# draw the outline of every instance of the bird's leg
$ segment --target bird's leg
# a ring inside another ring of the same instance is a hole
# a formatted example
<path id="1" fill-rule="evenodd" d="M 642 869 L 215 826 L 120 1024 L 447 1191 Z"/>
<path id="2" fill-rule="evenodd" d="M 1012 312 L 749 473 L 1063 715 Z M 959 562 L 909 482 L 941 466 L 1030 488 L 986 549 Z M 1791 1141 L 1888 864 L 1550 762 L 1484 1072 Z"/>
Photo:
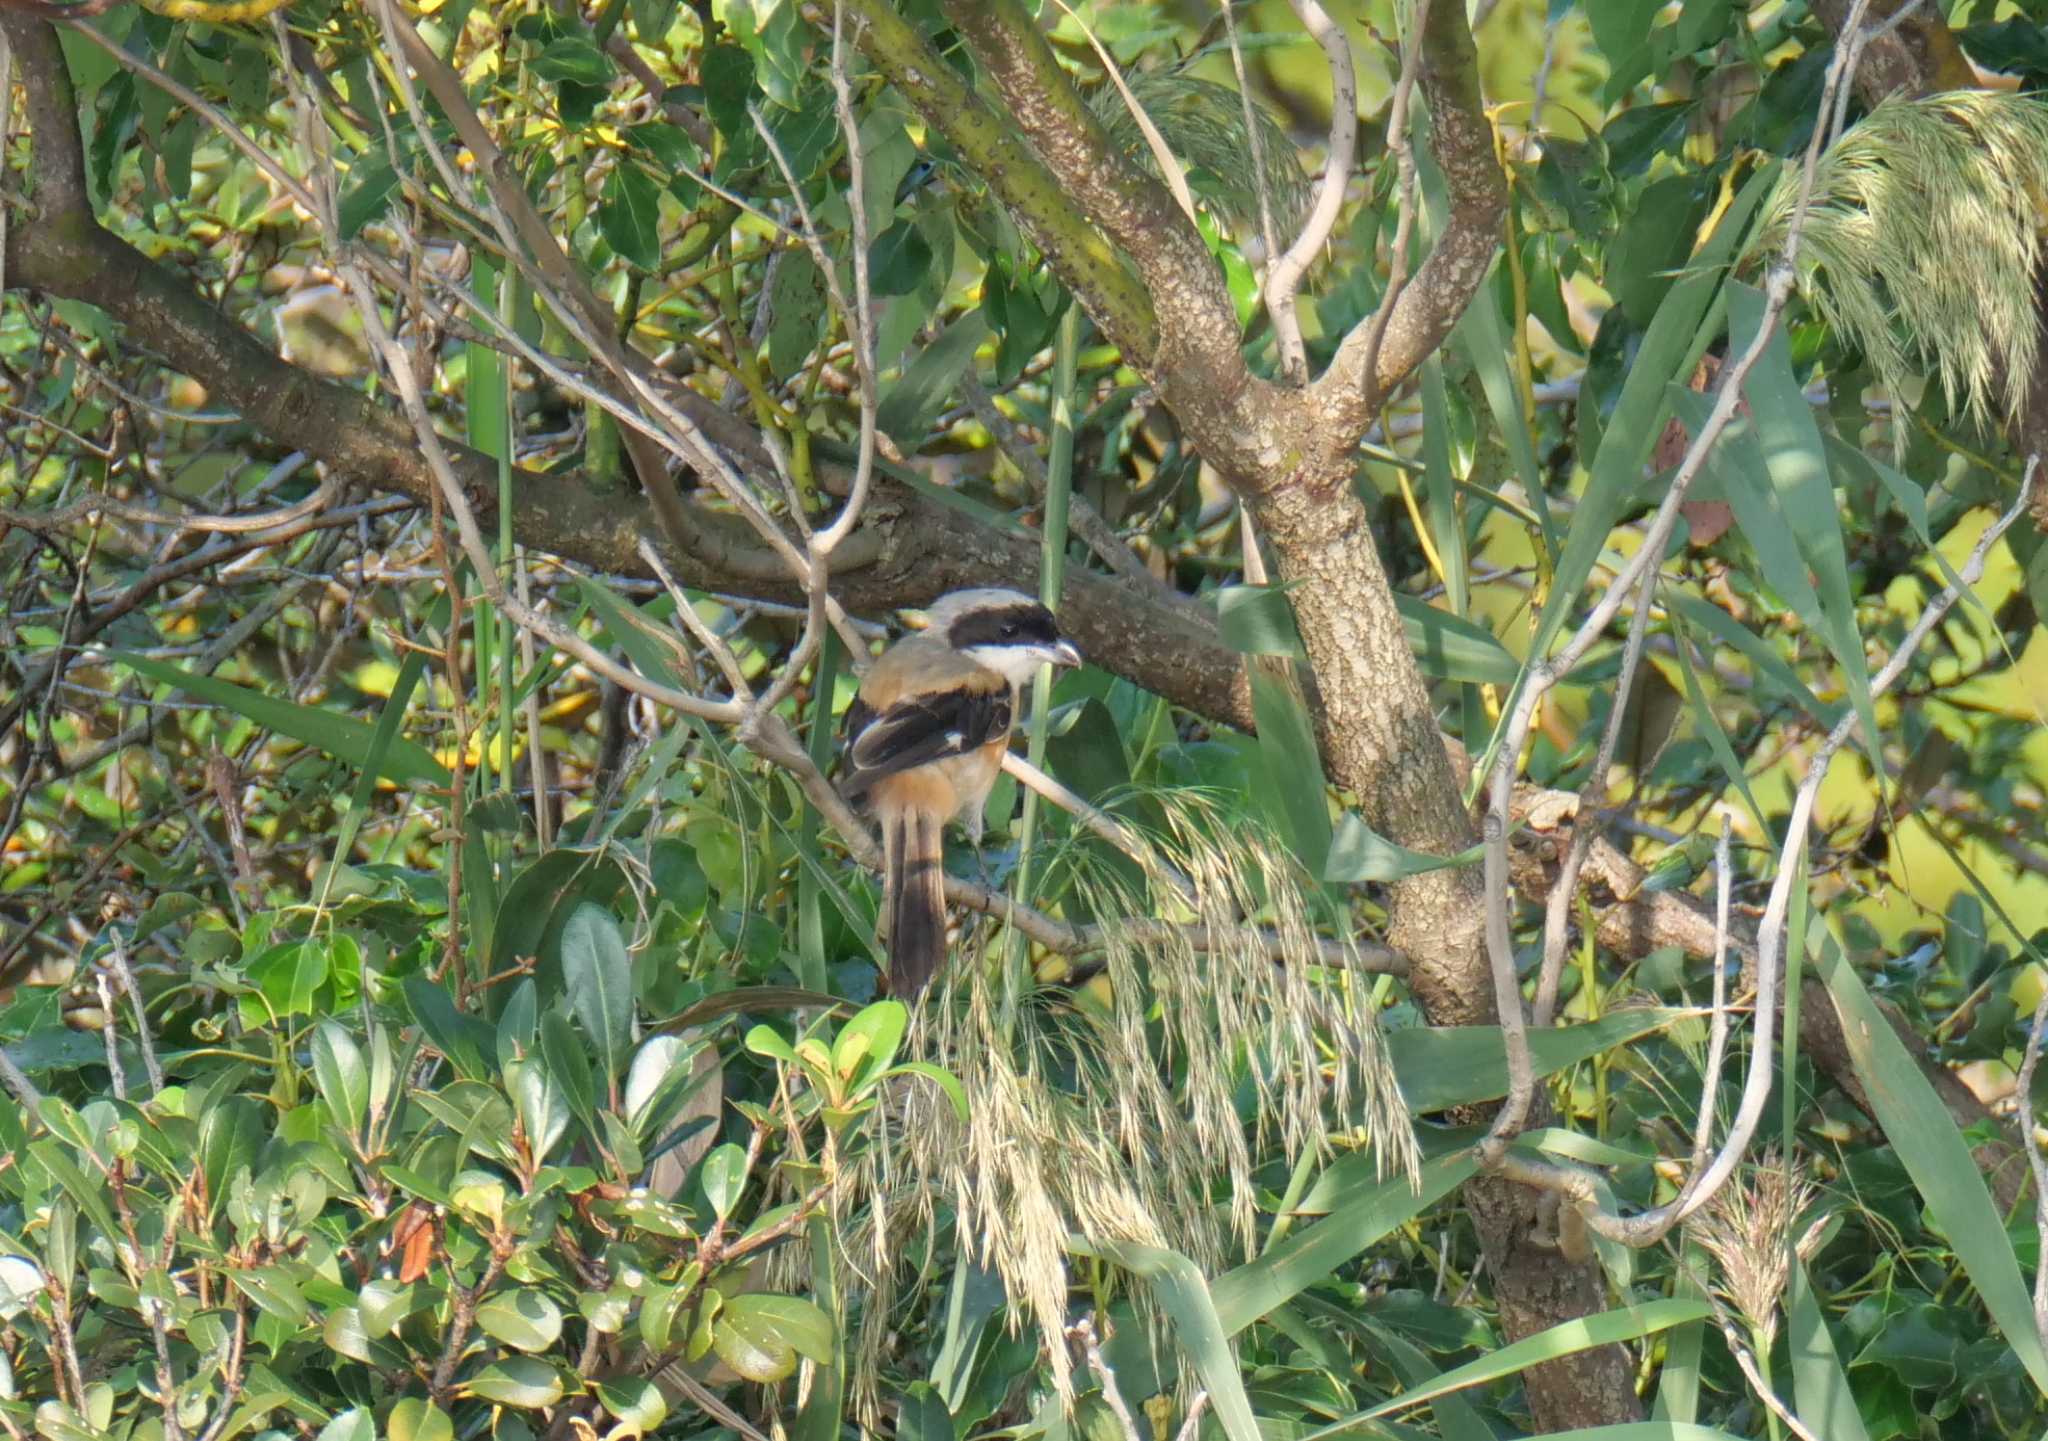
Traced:
<path id="1" fill-rule="evenodd" d="M 985 800 L 985 796 L 983 801 L 969 806 L 961 815 L 960 824 L 976 857 L 978 876 L 981 884 L 986 888 L 992 884 L 982 846 Z"/>

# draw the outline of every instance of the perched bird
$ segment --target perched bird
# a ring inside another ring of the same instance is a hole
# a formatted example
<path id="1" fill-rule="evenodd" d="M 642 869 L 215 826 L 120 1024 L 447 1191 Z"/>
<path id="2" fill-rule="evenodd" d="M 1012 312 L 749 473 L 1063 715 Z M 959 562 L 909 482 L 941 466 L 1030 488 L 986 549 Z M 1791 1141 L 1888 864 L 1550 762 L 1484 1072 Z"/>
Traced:
<path id="1" fill-rule="evenodd" d="M 1043 663 L 1077 667 L 1081 655 L 1059 632 L 1051 611 L 1031 597 L 1009 589 L 953 591 L 928 608 L 929 627 L 894 642 L 870 667 L 846 716 L 840 787 L 849 802 L 875 816 L 883 834 L 890 993 L 908 1001 L 922 991 L 943 960 L 946 930 L 943 902 L 942 830 L 957 817 L 978 845 L 984 807 L 1010 740 L 1019 688 Z"/>

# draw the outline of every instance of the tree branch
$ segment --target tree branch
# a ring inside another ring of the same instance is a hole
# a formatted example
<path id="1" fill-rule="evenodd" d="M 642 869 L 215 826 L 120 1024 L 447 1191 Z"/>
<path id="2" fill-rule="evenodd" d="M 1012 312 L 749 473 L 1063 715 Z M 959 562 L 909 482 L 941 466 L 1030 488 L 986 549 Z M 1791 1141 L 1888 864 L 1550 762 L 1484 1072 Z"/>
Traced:
<path id="1" fill-rule="evenodd" d="M 1099 227 L 1140 272 L 1158 317 L 1159 348 L 1126 352 L 1141 367 L 1217 397 L 1235 395 L 1251 383 L 1240 349 L 1241 330 L 1220 270 L 1197 229 L 1164 186 L 1119 151 L 1084 102 L 1021 0 L 948 0 L 944 7 L 1042 164 L 1059 181 L 1061 205 Z"/>
<path id="2" fill-rule="evenodd" d="M 38 158 L 29 172 L 37 219 L 8 228 L 6 283 L 97 305 L 123 327 L 129 340 L 205 386 L 217 405 L 235 410 L 258 432 L 301 449 L 344 481 L 428 503 L 435 485 L 409 424 L 356 390 L 290 365 L 176 275 L 100 226 L 91 212 L 71 82 L 53 31 L 41 22 L 13 15 L 1 20 L 14 44 Z M 878 615 L 966 586 L 1032 582 L 1039 566 L 1035 537 L 996 530 L 885 475 L 879 477 L 861 524 L 834 552 L 834 594 L 849 610 Z M 1100 575 L 1070 567 L 1061 606 L 1062 622 L 1093 662 L 1216 721 L 1250 730 L 1254 722 L 1241 664 L 1205 617 Z M 509 480 L 518 542 L 605 573 L 652 578 L 636 547 L 656 522 L 646 497 L 600 487 L 578 472 L 543 474 L 514 467 Z M 797 605 L 806 597 L 783 563 L 737 516 L 687 502 L 691 549 L 672 558 L 686 583 L 701 590 Z M 757 474 L 770 469 L 769 456 L 752 425 L 678 386 L 666 398 L 737 464 Z M 496 460 L 449 440 L 448 460 L 480 517 L 496 514 L 498 490 Z M 845 486 L 851 467 L 824 466 L 827 483 Z"/>
<path id="3" fill-rule="evenodd" d="M 1348 334 L 1314 392 L 1328 414 L 1359 424 L 1376 413 L 1392 390 L 1443 342 L 1484 280 L 1500 241 L 1507 196 L 1480 90 L 1477 51 L 1461 3 L 1431 4 L 1420 40 L 1419 84 L 1431 111 L 1431 150 L 1445 179 L 1449 210 L 1431 253 L 1384 318 L 1376 346 L 1373 340 L 1374 320 L 1368 319 Z"/>

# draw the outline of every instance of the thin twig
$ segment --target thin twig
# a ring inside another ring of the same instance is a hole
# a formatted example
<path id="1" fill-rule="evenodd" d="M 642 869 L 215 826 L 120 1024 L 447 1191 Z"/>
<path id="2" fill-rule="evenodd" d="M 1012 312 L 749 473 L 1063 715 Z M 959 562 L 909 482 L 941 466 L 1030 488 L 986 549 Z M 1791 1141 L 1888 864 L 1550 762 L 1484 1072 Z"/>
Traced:
<path id="1" fill-rule="evenodd" d="M 1090 1369 L 1096 1377 L 1104 1400 L 1121 1428 L 1125 1441 L 1144 1441 L 1133 1416 L 1121 1393 L 1114 1374 L 1103 1353 L 1092 1315 L 1083 1317 L 1067 1329 L 1069 1338 L 1081 1346 Z"/>
<path id="2" fill-rule="evenodd" d="M 1803 871 L 1798 860 L 1806 844 L 1818 795 L 1834 757 L 1858 728 L 1857 712 L 1846 712 L 1823 741 L 1796 791 L 1775 876 L 1756 937 L 1756 1028 L 1738 1111 L 1719 1150 L 1703 1168 L 1698 1168 L 1673 1201 L 1626 1219 L 1601 1210 L 1587 1173 L 1514 1152 L 1492 1133 L 1481 1144 L 1482 1159 L 1513 1179 L 1558 1193 L 1576 1205 L 1589 1226 L 1603 1236 L 1633 1246 L 1649 1244 L 1712 1199 L 1734 1173 L 1760 1122 L 1772 1085 L 1776 1055 L 1775 1028 L 1779 1014 L 1777 991 L 1792 886 Z M 2040 463 L 2038 455 L 2030 459 L 2015 503 L 1983 532 L 1954 580 L 1921 614 L 1884 667 L 1871 679 L 1872 700 L 1887 694 L 1966 589 L 1981 581 L 1989 551 L 2026 510 Z M 1510 1049 L 1510 1076 L 1514 1074 L 1514 1055 Z"/>
<path id="3" fill-rule="evenodd" d="M 1284 253 L 1270 260 L 1262 294 L 1274 330 L 1282 373 L 1299 385 L 1308 379 L 1307 357 L 1295 304 L 1300 285 L 1333 230 L 1345 198 L 1355 158 L 1357 134 L 1357 81 L 1348 35 L 1316 0 L 1291 0 L 1297 17 L 1324 51 L 1332 86 L 1332 115 L 1324 171 L 1300 233 Z M 1420 46 L 1419 33 L 1412 38 L 1404 58 L 1401 84 L 1412 88 Z M 1405 186 L 1412 175 L 1412 155 L 1404 155 L 1403 222 L 1410 218 L 1413 191 Z M 1404 126 L 1406 95 L 1397 95 L 1389 126 Z M 1391 285 L 1382 307 L 1389 312 L 1395 291 Z M 1250 126 L 1256 146 L 1257 126 Z"/>
<path id="4" fill-rule="evenodd" d="M 1365 330 L 1359 382 L 1366 394 L 1379 401 L 1377 370 L 1383 342 L 1409 277 L 1409 252 L 1416 214 L 1416 170 L 1408 114 L 1418 74 L 1431 0 L 1417 0 L 1411 31 L 1404 44 L 1402 63 L 1390 106 L 1387 144 L 1396 161 L 1399 202 L 1395 232 L 1391 246 L 1387 286 Z"/>
<path id="5" fill-rule="evenodd" d="M 1689 446 L 1668 491 L 1634 555 L 1558 654 L 1532 664 L 1504 729 L 1489 782 L 1490 804 L 1484 824 L 1484 865 L 1487 908 L 1485 931 L 1507 1054 L 1510 1088 L 1483 1148 L 1489 1163 L 1498 1164 L 1508 1140 L 1521 1126 L 1533 1101 L 1534 1087 L 1519 980 L 1514 965 L 1508 920 L 1507 834 L 1515 771 L 1541 699 L 1589 652 L 1646 573 L 1656 570 L 1679 518 L 1681 504 L 1715 444 L 1734 417 L 1746 379 L 1770 343 L 1794 287 L 1797 257 L 1821 152 L 1829 141 L 1828 127 L 1817 125 L 1806 155 L 1801 188 L 1780 254 L 1771 265 L 1762 320 L 1744 353 L 1722 371 L 1708 418 Z M 1839 88 L 1846 83 L 1855 52 L 1852 47 L 1837 54 L 1830 67 L 1820 109 L 1825 117 Z M 1850 24 L 1859 24 L 1869 0 L 1857 0 Z"/>
<path id="6" fill-rule="evenodd" d="M 2033 1087 L 2043 1045 L 2044 1027 L 2048 1027 L 2048 990 L 2044 990 L 2033 1015 L 2023 1058 L 2016 1081 L 2016 1102 L 2022 1142 L 2033 1179 L 2037 1235 L 2040 1239 L 2033 1293 L 2034 1322 L 2043 1346 L 2048 1348 L 2048 1158 L 2041 1147 Z"/>

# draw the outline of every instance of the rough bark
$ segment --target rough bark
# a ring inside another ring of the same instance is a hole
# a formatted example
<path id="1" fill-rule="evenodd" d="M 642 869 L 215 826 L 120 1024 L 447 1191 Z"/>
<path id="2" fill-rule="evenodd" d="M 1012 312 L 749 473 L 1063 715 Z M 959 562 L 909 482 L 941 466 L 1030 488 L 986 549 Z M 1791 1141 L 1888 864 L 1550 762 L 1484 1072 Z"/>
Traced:
<path id="1" fill-rule="evenodd" d="M 1369 824 L 1403 845 L 1442 854 L 1464 849 L 1475 838 L 1424 680 L 1408 645 L 1363 507 L 1352 490 L 1358 441 L 1383 400 L 1446 336 L 1486 277 L 1498 240 L 1507 196 L 1479 95 L 1475 48 L 1460 5 L 1432 4 L 1424 31 L 1421 81 L 1452 206 L 1429 258 L 1394 303 L 1371 375 L 1365 373 L 1371 346 L 1347 340 L 1336 366 L 1309 387 L 1285 387 L 1249 375 L 1220 272 L 1161 186 L 1117 155 L 1080 103 L 1041 34 L 1015 0 L 947 0 L 946 9 L 1039 161 L 1058 178 L 1067 206 L 1109 235 L 1144 280 L 1159 320 L 1157 349 L 1129 352 L 1200 451 L 1251 507 L 1289 591 L 1319 697 L 1319 732 L 1329 779 L 1355 795 Z M 1406 879 L 1391 889 L 1391 936 L 1411 960 L 1410 986 L 1432 1024 L 1484 1023 L 1497 1018 L 1481 932 L 1480 876 L 1464 867 Z M 1492 1275 L 1505 1333 L 1512 1339 L 1606 1308 L 1605 1283 L 1594 1264 L 1573 1262 L 1548 1242 L 1536 1192 L 1489 1177 L 1465 1189 Z M 1525 1379 L 1532 1412 L 1547 1430 L 1625 1421 L 1640 1415 L 1628 1351 L 1607 1346 L 1532 1370 Z M 930 57 L 869 51 L 883 69 L 921 75 Z"/>
<path id="2" fill-rule="evenodd" d="M 1716 949 L 1715 922 L 1705 902 L 1684 891 L 1645 891 L 1646 871 L 1603 837 L 1595 841 L 1581 872 L 1581 891 L 1594 911 L 1599 943 L 1617 955 L 1636 960 L 1668 945 L 1696 958 L 1711 959 Z M 1957 1075 L 1931 1055 L 1927 1042 L 1894 1007 L 1879 1005 L 1960 1130 L 1988 1124 L 1999 1134 L 1974 1148 L 1973 1155 L 2002 1211 L 2009 1213 L 2027 1193 L 2030 1180 L 2023 1153 L 2006 1126 Z M 1511 876 L 1517 892 L 1534 904 L 1546 900 L 1557 878 L 1561 858 L 1572 837 L 1569 818 L 1576 810 L 1577 796 L 1526 785 L 1516 790 L 1515 818 L 1526 825 L 1511 848 Z M 1831 995 L 1820 981 L 1809 976 L 1802 982 L 1798 1042 L 1803 1053 L 1874 1122 L 1878 1119 L 1861 1078 L 1857 1075 Z M 1732 924 L 1731 949 L 1742 958 L 1745 988 L 1754 987 L 1754 920 L 1740 916 Z"/>
<path id="3" fill-rule="evenodd" d="M 44 22 L 13 15 L 3 23 L 19 58 L 38 163 L 29 172 L 35 219 L 8 227 L 7 285 L 97 305 L 119 323 L 127 340 L 205 385 L 211 398 L 278 443 L 299 447 L 351 484 L 429 502 L 435 487 L 408 422 L 357 390 L 288 364 L 168 267 L 152 261 L 99 225 L 91 213 L 71 85 L 53 29 Z M 953 588 L 1036 581 L 1041 551 L 1035 536 L 1000 531 L 884 478 L 878 483 L 862 528 L 835 555 L 834 594 L 856 612 L 872 614 L 923 603 Z M 1237 658 L 1199 611 L 1109 577 L 1069 568 L 1061 620 L 1094 662 L 1211 719 L 1248 730 L 1253 724 L 1248 688 Z M 652 508 L 641 494 L 622 494 L 578 474 L 513 470 L 514 533 L 522 544 L 610 574 L 646 576 L 637 542 L 657 532 Z M 686 584 L 714 592 L 800 605 L 805 597 L 784 566 L 736 515 L 692 503 L 692 547 L 669 558 Z M 741 466 L 760 476 L 770 469 L 758 435 L 746 422 L 678 386 L 670 396 Z M 446 440 L 466 493 L 484 518 L 496 514 L 498 487 L 495 460 Z"/>
<path id="4" fill-rule="evenodd" d="M 1278 387 L 1247 372 L 1219 273 L 1178 213 L 1158 214 L 1157 184 L 1123 175 L 1061 98 L 1040 104 L 1032 86 L 1065 86 L 1034 27 L 1005 32 L 1023 13 L 1012 4 L 952 6 L 1028 144 L 1021 142 L 883 5 L 854 1 L 868 55 L 987 178 L 1106 334 L 1148 373 L 1198 449 L 1255 505 L 1285 578 L 1296 581 L 1300 626 L 1321 694 L 1328 769 L 1384 834 L 1416 849 L 1461 850 L 1472 839 L 1454 775 L 1351 480 L 1356 442 L 1373 407 L 1446 335 L 1486 274 L 1506 197 L 1478 101 L 1475 55 L 1460 7 L 1440 0 L 1431 8 L 1422 76 L 1453 204 L 1432 256 L 1401 296 L 1372 376 L 1314 391 Z M 8 283 L 99 304 L 135 342 L 196 379 L 263 433 L 306 450 L 353 482 L 425 499 L 433 488 L 407 424 L 356 392 L 289 367 L 167 269 L 153 264 L 96 224 L 84 188 L 74 100 L 53 33 L 38 21 L 6 19 L 30 94 L 38 220 L 11 228 Z M 834 592 L 857 611 L 916 603 L 953 586 L 1035 577 L 1037 546 L 885 484 L 835 567 Z M 1249 722 L 1242 669 L 1210 629 L 1178 608 L 1113 580 L 1071 571 L 1061 617 L 1098 662 L 1182 704 L 1235 725 Z M 1549 1248 L 1535 1193 L 1490 1178 L 1467 1189 L 1510 1338 L 1606 1308 L 1601 1275 Z M 1435 1023 L 1485 1022 L 1493 1015 L 1473 872 L 1447 871 L 1406 881 L 1393 892 L 1394 931 L 1411 950 L 1417 998 Z M 655 528 L 645 499 L 604 492 L 573 476 L 517 473 L 514 530 L 523 542 L 616 573 L 639 573 L 633 547 Z M 1638 1413 L 1628 1352 L 1611 1346 L 1536 1369 L 1527 1377 L 1532 1410 L 1549 1429 L 1627 1420 Z M 772 554 L 727 513 L 694 504 L 679 573 L 699 588 L 786 600 L 798 595 Z M 762 445 L 743 422 L 679 388 L 674 399 L 740 464 L 764 472 Z M 461 479 L 482 513 L 495 506 L 496 467 L 482 455 L 454 448 Z"/>

